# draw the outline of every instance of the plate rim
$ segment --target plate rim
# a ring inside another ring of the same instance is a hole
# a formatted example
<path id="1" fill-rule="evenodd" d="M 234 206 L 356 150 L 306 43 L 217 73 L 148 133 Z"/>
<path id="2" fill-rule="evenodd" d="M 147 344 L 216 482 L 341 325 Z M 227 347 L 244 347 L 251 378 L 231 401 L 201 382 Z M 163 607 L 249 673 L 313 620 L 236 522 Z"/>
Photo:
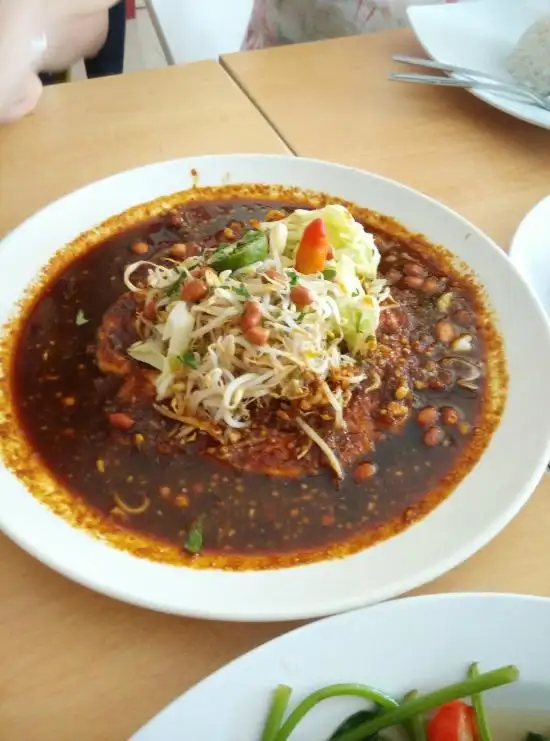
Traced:
<path id="1" fill-rule="evenodd" d="M 527 502 L 547 467 L 542 458 L 539 464 L 524 481 L 521 496 L 516 496 L 503 515 L 493 519 L 491 525 L 459 547 L 444 559 L 398 582 L 394 580 L 384 589 L 378 588 L 373 596 L 355 589 L 350 599 L 336 603 L 325 600 L 322 607 L 317 599 L 313 607 L 295 610 L 288 608 L 276 613 L 272 610 L 257 609 L 253 612 L 243 610 L 222 612 L 205 609 L 182 609 L 169 600 L 153 600 L 145 594 L 129 590 L 119 583 L 82 574 L 76 565 L 66 558 L 62 560 L 42 551 L 25 534 L 6 527 L 4 521 L 0 522 L 0 527 L 10 538 L 38 560 L 74 581 L 98 592 L 128 603 L 167 613 L 205 619 L 256 622 L 283 621 L 313 618 L 352 610 L 394 597 L 437 578 L 471 557 L 505 528 Z M 122 175 L 174 163 L 190 167 L 199 167 L 202 161 L 239 161 L 244 158 L 250 161 L 260 159 L 295 162 L 301 160 L 342 172 L 359 173 L 399 188 L 422 198 L 457 219 L 470 230 L 481 236 L 492 250 L 502 256 L 502 250 L 483 231 L 445 204 L 403 183 L 362 169 L 313 158 L 300 158 L 284 154 L 247 154 L 234 154 L 195 156 L 165 160 L 120 172 L 86 185 L 63 196 L 32 215 L 8 234 L 0 243 L 0 252 L 30 221 L 40 218 L 41 214 L 55 204 L 61 204 L 101 182 L 115 180 Z M 550 333 L 550 323 L 528 284 L 518 275 L 519 279 L 525 284 L 537 311 Z M 550 438 L 546 443 L 544 459 L 550 455 Z M 113 548 L 114 555 L 122 553 Z M 97 541 L 104 548 L 111 548 Z"/>
<path id="2" fill-rule="evenodd" d="M 518 254 L 518 246 L 522 238 L 523 232 L 529 227 L 531 220 L 535 219 L 539 215 L 539 211 L 542 213 L 546 209 L 550 218 L 550 194 L 541 199 L 530 208 L 524 216 L 519 224 L 512 237 L 508 253 L 511 260 L 514 264 Z"/>

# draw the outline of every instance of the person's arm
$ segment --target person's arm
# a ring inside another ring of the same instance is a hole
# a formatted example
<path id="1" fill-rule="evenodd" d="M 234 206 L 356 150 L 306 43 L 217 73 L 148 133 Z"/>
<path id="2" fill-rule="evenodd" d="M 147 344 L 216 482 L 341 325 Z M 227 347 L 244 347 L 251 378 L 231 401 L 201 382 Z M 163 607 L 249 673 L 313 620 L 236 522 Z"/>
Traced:
<path id="1" fill-rule="evenodd" d="M 108 20 L 108 10 L 117 0 L 0 0 L 0 124 L 14 120 L 31 112 L 38 102 L 42 89 L 37 73 L 41 71 L 55 71 L 67 69 L 81 58 L 95 55 L 106 39 Z"/>
<path id="2" fill-rule="evenodd" d="M 41 71 L 54 72 L 67 69 L 80 59 L 94 56 L 101 48 L 106 41 L 108 26 L 108 9 L 116 0 L 41 0 L 47 7 L 45 22 L 45 31 L 48 42 L 48 50 L 42 61 Z"/>
<path id="3" fill-rule="evenodd" d="M 30 3 L 26 4 L 25 0 L 0 0 L 0 124 L 12 121 L 30 113 L 38 103 L 42 90 L 42 85 L 36 73 L 36 66 L 46 46 L 46 40 L 44 34 L 40 32 L 35 13 L 36 8 Z"/>

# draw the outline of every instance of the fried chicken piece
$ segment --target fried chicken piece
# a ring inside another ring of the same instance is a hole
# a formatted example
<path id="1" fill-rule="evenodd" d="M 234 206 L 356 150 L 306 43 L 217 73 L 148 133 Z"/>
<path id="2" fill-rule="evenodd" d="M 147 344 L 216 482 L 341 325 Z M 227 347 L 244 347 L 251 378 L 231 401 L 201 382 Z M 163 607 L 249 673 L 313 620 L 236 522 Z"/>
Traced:
<path id="1" fill-rule="evenodd" d="M 135 318 L 137 307 L 137 302 L 132 293 L 128 292 L 120 297 L 105 313 L 97 335 L 96 360 L 101 371 L 107 374 L 113 374 L 122 376 L 129 375 L 137 364 L 127 355 L 127 348 L 139 339 L 135 327 Z"/>
<path id="2" fill-rule="evenodd" d="M 317 445 L 289 420 L 289 424 L 283 429 L 277 428 L 269 417 L 261 424 L 262 414 L 260 411 L 258 425 L 242 431 L 240 441 L 231 444 L 209 449 L 208 455 L 227 463 L 238 470 L 275 477 L 293 479 L 314 475 L 329 465 L 327 458 Z M 371 417 L 371 402 L 368 396 L 358 391 L 344 412 L 347 430 L 333 431 L 331 422 L 324 423 L 318 418 L 310 423 L 334 452 L 339 461 L 346 467 L 373 450 L 374 429 Z"/>

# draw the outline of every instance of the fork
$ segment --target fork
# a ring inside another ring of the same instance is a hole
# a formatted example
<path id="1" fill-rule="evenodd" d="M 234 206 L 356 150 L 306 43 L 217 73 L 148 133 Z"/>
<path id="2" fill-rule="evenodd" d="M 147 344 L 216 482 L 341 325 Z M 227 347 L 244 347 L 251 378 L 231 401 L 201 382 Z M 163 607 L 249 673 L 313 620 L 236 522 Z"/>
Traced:
<path id="1" fill-rule="evenodd" d="M 400 55 L 395 55 L 391 57 L 394 61 L 450 73 L 458 77 L 437 76 L 415 73 L 391 73 L 389 80 L 446 87 L 454 87 L 489 91 L 516 97 L 549 111 L 550 111 L 550 97 L 537 92 L 526 85 L 512 83 L 481 71 L 419 58 Z"/>

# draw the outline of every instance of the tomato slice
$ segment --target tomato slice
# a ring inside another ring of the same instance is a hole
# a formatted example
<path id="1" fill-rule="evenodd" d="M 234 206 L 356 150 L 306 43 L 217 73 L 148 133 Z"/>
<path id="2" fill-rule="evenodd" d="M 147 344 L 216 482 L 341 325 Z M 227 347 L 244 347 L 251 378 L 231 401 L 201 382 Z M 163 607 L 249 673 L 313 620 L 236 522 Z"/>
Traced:
<path id="1" fill-rule="evenodd" d="M 438 709 L 428 724 L 428 741 L 477 741 L 478 738 L 473 708 L 462 701 L 458 700 L 447 704 Z"/>
<path id="2" fill-rule="evenodd" d="M 295 267 L 298 272 L 305 275 L 309 275 L 322 272 L 325 266 L 329 249 L 329 243 L 325 224 L 322 218 L 318 218 L 309 223 L 304 231 L 296 253 L 295 263 Z"/>

